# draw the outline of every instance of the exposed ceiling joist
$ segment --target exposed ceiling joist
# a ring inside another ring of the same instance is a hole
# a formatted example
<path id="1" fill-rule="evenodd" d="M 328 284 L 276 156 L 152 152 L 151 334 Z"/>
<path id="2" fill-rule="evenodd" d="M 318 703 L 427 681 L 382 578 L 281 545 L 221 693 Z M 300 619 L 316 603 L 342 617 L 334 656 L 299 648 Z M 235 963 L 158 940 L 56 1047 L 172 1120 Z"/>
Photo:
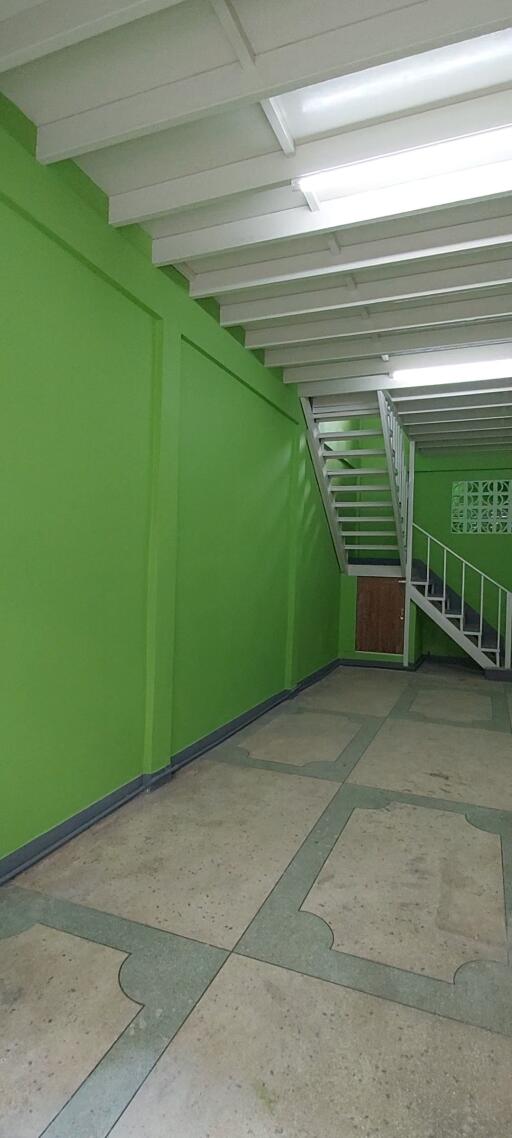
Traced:
<path id="1" fill-rule="evenodd" d="M 369 239 L 357 242 L 357 230 L 349 230 L 339 236 L 336 252 L 316 252 L 244 265 L 237 268 L 198 273 L 191 285 L 191 295 L 198 298 L 214 295 L 218 296 L 248 288 L 263 286 L 357 270 L 379 265 L 403 262 L 421 257 L 439 256 L 503 244 L 512 243 L 512 215 L 480 219 L 476 216 L 467 221 L 458 221 L 458 210 L 451 209 L 453 216 L 444 224 L 436 225 L 436 213 L 426 215 L 426 221 L 420 216 L 410 222 L 411 232 L 381 237 L 378 225 L 374 225 L 374 232 Z"/>
<path id="2" fill-rule="evenodd" d="M 420 4 L 386 0 L 386 11 L 354 21 L 352 11 L 344 16 L 344 6 L 339 6 L 340 24 L 326 32 L 264 51 L 257 55 L 255 69 L 243 69 L 238 61 L 139 92 L 44 125 L 39 131 L 38 154 L 42 162 L 55 161 L 159 130 L 250 101 L 257 101 L 301 85 L 305 85 L 471 36 L 506 28 L 511 20 L 507 0 L 488 0 L 483 10 L 480 0 L 426 0 Z"/>
<path id="3" fill-rule="evenodd" d="M 330 202 L 311 204 L 314 195 L 304 190 L 308 205 L 300 204 L 283 212 L 275 212 L 193 229 L 188 232 L 158 238 L 153 241 L 153 263 L 159 265 L 192 260 L 211 255 L 309 234 L 327 234 L 342 227 L 374 219 L 403 217 L 420 209 L 429 209 L 444 205 L 504 194 L 512 192 L 512 160 L 496 164 L 492 183 L 488 180 L 486 171 L 480 181 L 479 171 L 473 171 L 470 179 L 465 170 L 448 190 L 445 178 L 426 179 L 414 186 L 414 193 L 404 193 L 404 187 L 388 187 L 378 193 L 358 194 Z M 489 243 L 506 243 L 511 238 L 508 232 L 503 241 Z"/>
<path id="4" fill-rule="evenodd" d="M 353 359 L 385 354 L 431 350 L 450 347 L 463 347 L 475 344 L 509 342 L 512 357 L 512 328 L 509 320 L 493 322 L 479 322 L 475 325 L 451 326 L 440 326 L 435 329 L 417 330 L 411 332 L 380 334 L 370 337 L 347 338 L 299 347 L 269 350 L 265 354 L 265 361 L 268 366 L 295 366 L 347 359 Z"/>
<path id="5" fill-rule="evenodd" d="M 297 385 L 298 394 L 302 397 L 309 397 L 317 400 L 321 397 L 335 398 L 340 397 L 353 399 L 364 393 L 365 397 L 380 390 L 388 389 L 392 393 L 394 402 L 398 404 L 399 412 L 405 404 L 412 405 L 415 399 L 419 407 L 425 405 L 425 392 L 431 389 L 436 400 L 446 397 L 446 405 L 456 407 L 459 403 L 467 403 L 469 394 L 474 405 L 478 405 L 479 396 L 494 396 L 493 381 L 481 381 L 477 384 L 444 384 L 434 377 L 422 380 L 421 389 L 407 387 L 407 379 L 402 378 L 399 373 L 393 376 L 389 373 L 385 375 L 379 374 L 369 374 L 338 379 L 304 382 Z M 510 399 L 511 384 L 508 380 L 506 386 L 499 388 Z"/>
<path id="6" fill-rule="evenodd" d="M 113 226 L 151 219 L 180 209 L 202 205 L 222 197 L 288 183 L 314 171 L 365 161 L 375 157 L 497 128 L 511 123 L 512 115 L 508 93 L 500 91 L 394 119 L 388 122 L 366 126 L 298 144 L 293 155 L 275 152 L 227 164 L 209 170 L 206 178 L 203 173 L 185 175 L 110 196 L 110 219 Z M 46 161 L 45 148 L 49 126 L 39 130 L 38 154 L 42 162 Z"/>
<path id="7" fill-rule="evenodd" d="M 432 272 L 420 272 L 406 276 L 360 283 L 356 285 L 346 284 L 323 290 L 297 292 L 283 296 L 236 302 L 221 306 L 221 323 L 225 326 L 240 325 L 315 312 L 324 312 L 378 303 L 430 296 L 479 288 L 483 289 L 510 284 L 512 280 L 512 260 L 463 265 L 459 268 L 442 269 Z"/>
<path id="8" fill-rule="evenodd" d="M 184 0 L 67 0 L 64 5 L 61 0 L 44 0 L 39 3 L 25 7 L 0 20 L 0 73 L 22 65 L 130 22 L 178 4 Z"/>
<path id="9" fill-rule="evenodd" d="M 444 381 L 431 378 L 438 368 L 450 368 L 476 364 L 484 369 L 489 362 L 499 361 L 510 367 L 512 378 L 512 340 L 502 343 L 449 349 L 431 350 L 415 353 L 356 360 L 344 360 L 340 362 L 296 366 L 285 369 L 283 376 L 284 382 L 302 384 L 309 381 L 316 381 L 342 379 L 352 376 L 387 374 L 397 379 L 402 371 L 414 370 L 421 373 L 421 382 L 438 384 Z"/>
<path id="10" fill-rule="evenodd" d="M 288 324 L 257 325 L 248 329 L 245 341 L 248 348 L 272 348 L 293 350 L 311 342 L 327 341 L 345 336 L 354 336 L 393 331 L 496 319 L 512 315 L 512 294 L 501 293 L 488 296 L 484 293 L 476 299 L 454 300 L 448 298 L 445 302 L 409 305 L 405 303 L 382 311 L 356 312 L 329 317 L 324 320 L 298 321 Z M 268 359 L 274 358 L 268 352 Z"/>

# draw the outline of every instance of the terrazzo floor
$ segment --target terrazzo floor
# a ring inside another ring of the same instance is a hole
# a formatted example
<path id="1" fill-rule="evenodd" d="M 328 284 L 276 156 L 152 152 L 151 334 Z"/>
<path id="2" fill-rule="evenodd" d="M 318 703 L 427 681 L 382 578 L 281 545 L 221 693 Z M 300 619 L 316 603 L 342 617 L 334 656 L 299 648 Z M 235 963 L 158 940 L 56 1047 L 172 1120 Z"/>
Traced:
<path id="1" fill-rule="evenodd" d="M 129 803 L 35 865 L 0 891 L 0 1138 L 320 1138 L 509 1138 L 512 1134 L 512 971 L 509 950 L 512 898 L 512 749 L 510 685 L 485 681 L 478 672 L 429 664 L 414 673 L 341 667 L 179 772 L 168 784 Z"/>

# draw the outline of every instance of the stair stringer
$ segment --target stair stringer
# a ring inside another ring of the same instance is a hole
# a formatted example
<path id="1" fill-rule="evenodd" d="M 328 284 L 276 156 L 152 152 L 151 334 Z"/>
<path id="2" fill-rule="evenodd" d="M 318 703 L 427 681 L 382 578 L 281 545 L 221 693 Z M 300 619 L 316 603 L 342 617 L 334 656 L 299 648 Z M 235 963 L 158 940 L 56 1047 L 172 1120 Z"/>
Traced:
<path id="1" fill-rule="evenodd" d="M 497 667 L 486 653 L 482 650 L 456 626 L 412 584 L 407 584 L 406 589 L 406 599 L 411 601 L 427 615 L 457 644 L 483 668 L 489 670 Z"/>

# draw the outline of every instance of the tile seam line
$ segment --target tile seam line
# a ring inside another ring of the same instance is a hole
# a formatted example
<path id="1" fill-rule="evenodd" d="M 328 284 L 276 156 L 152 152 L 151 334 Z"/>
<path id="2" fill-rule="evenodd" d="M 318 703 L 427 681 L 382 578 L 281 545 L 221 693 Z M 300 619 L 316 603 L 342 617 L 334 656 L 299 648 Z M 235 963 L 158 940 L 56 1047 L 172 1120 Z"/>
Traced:
<path id="1" fill-rule="evenodd" d="M 310 829 L 290 859 L 286 866 L 258 909 L 251 919 L 231 951 L 236 952 L 240 943 L 250 927 L 259 915 L 262 909 L 284 877 L 314 830 L 343 789 L 349 777 L 348 773 L 340 782 L 338 788 L 332 796 L 329 802 Z M 401 697 L 403 693 L 401 693 L 386 716 L 381 717 L 381 721 L 376 733 L 380 731 L 387 721 L 396 704 Z M 354 769 L 364 756 L 370 744 L 374 740 L 370 740 L 364 748 L 353 769 Z M 407 681 L 407 689 L 411 683 L 410 677 Z M 344 748 L 342 754 L 347 749 Z M 322 868 L 327 857 L 322 864 Z"/>
<path id="2" fill-rule="evenodd" d="M 469 1028 L 476 1031 L 486 1031 L 493 1037 L 498 1036 L 505 1039 L 510 1039 L 510 1035 L 498 1030 L 492 1029 L 483 1025 L 445 1015 L 437 1011 L 425 1008 L 419 1008 L 411 1003 L 407 1003 L 402 1000 L 376 993 L 355 985 L 338 982 L 312 972 L 303 972 L 295 966 L 278 963 L 262 957 L 253 957 L 246 953 L 237 952 L 235 948 L 230 955 L 236 955 L 237 958 L 246 959 L 260 963 L 315 980 L 331 985 L 335 988 L 355 992 L 371 999 L 381 1000 L 392 1005 L 397 1005 L 419 1014 L 432 1016 L 442 1021 L 446 1020 L 463 1028 Z M 438 980 L 449 987 L 454 987 L 454 981 L 447 981 Z M 393 968 L 389 964 L 382 967 Z M 416 974 L 422 978 L 424 974 Z"/>
<path id="3" fill-rule="evenodd" d="M 356 783 L 349 783 L 350 776 L 356 768 L 358 764 L 364 757 L 368 748 L 373 740 L 369 740 L 351 771 L 341 780 L 337 789 L 327 805 L 308 832 L 273 886 L 246 927 L 231 951 L 240 955 L 244 955 L 237 952 L 239 946 L 247 932 L 260 913 L 266 903 L 280 884 L 283 878 L 288 871 L 310 837 L 314 829 L 320 822 L 337 797 L 343 790 L 347 784 L 357 786 L 364 785 Z M 382 730 L 388 720 L 392 719 L 393 712 L 397 704 L 408 690 L 413 687 L 412 672 L 407 681 L 406 689 L 399 695 L 385 717 L 381 717 L 381 721 L 377 731 L 377 734 Z M 339 837 L 338 837 L 326 856 L 314 881 L 318 879 L 319 874 Z M 367 787 L 366 790 L 372 790 L 379 789 L 386 793 L 394 794 L 385 788 Z M 303 904 L 312 886 L 312 884 L 304 896 L 301 905 Z M 453 800 L 435 799 L 441 803 Z M 425 807 L 428 809 L 435 809 L 435 807 Z M 480 807 L 484 809 L 492 809 L 494 808 Z M 350 814 L 352 814 L 355 808 L 352 808 Z M 496 813 L 503 813 L 503 811 L 496 811 Z"/>
<path id="4" fill-rule="evenodd" d="M 49 1132 L 51 1127 L 56 1123 L 68 1106 L 84 1086 L 113 1049 L 134 1024 L 140 1014 L 144 1011 L 145 1005 L 139 1005 L 138 1009 L 124 1028 L 101 1056 L 62 1106 L 39 1134 L 37 1138 L 42 1138 Z M 129 999 L 119 983 L 119 969 L 117 979 L 122 994 Z M 133 955 L 130 952 L 127 957 Z"/>

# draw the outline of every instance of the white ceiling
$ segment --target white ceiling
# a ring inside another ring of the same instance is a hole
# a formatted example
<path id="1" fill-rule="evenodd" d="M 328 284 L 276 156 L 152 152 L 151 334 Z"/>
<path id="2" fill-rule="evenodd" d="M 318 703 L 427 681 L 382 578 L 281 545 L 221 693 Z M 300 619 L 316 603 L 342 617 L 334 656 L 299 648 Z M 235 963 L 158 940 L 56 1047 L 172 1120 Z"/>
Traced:
<path id="1" fill-rule="evenodd" d="M 155 0 L 0 0 L 0 89 L 38 125 L 38 160 L 47 164 L 70 156 L 109 195 L 111 224 L 141 223 L 152 237 L 155 265 L 175 264 L 189 278 L 192 297 L 216 296 L 223 325 L 245 325 L 247 346 L 265 349 L 267 363 L 284 367 L 284 381 L 298 383 L 301 393 L 317 397 L 395 382 L 401 369 L 471 361 L 485 361 L 512 359 L 512 11 L 507 0 L 331 0 Z M 483 408 L 481 441 L 512 443 L 512 421 L 494 419 L 487 437 Z M 331 170 L 330 182 L 306 177 Z M 511 384 L 501 379 L 500 400 Z"/>

